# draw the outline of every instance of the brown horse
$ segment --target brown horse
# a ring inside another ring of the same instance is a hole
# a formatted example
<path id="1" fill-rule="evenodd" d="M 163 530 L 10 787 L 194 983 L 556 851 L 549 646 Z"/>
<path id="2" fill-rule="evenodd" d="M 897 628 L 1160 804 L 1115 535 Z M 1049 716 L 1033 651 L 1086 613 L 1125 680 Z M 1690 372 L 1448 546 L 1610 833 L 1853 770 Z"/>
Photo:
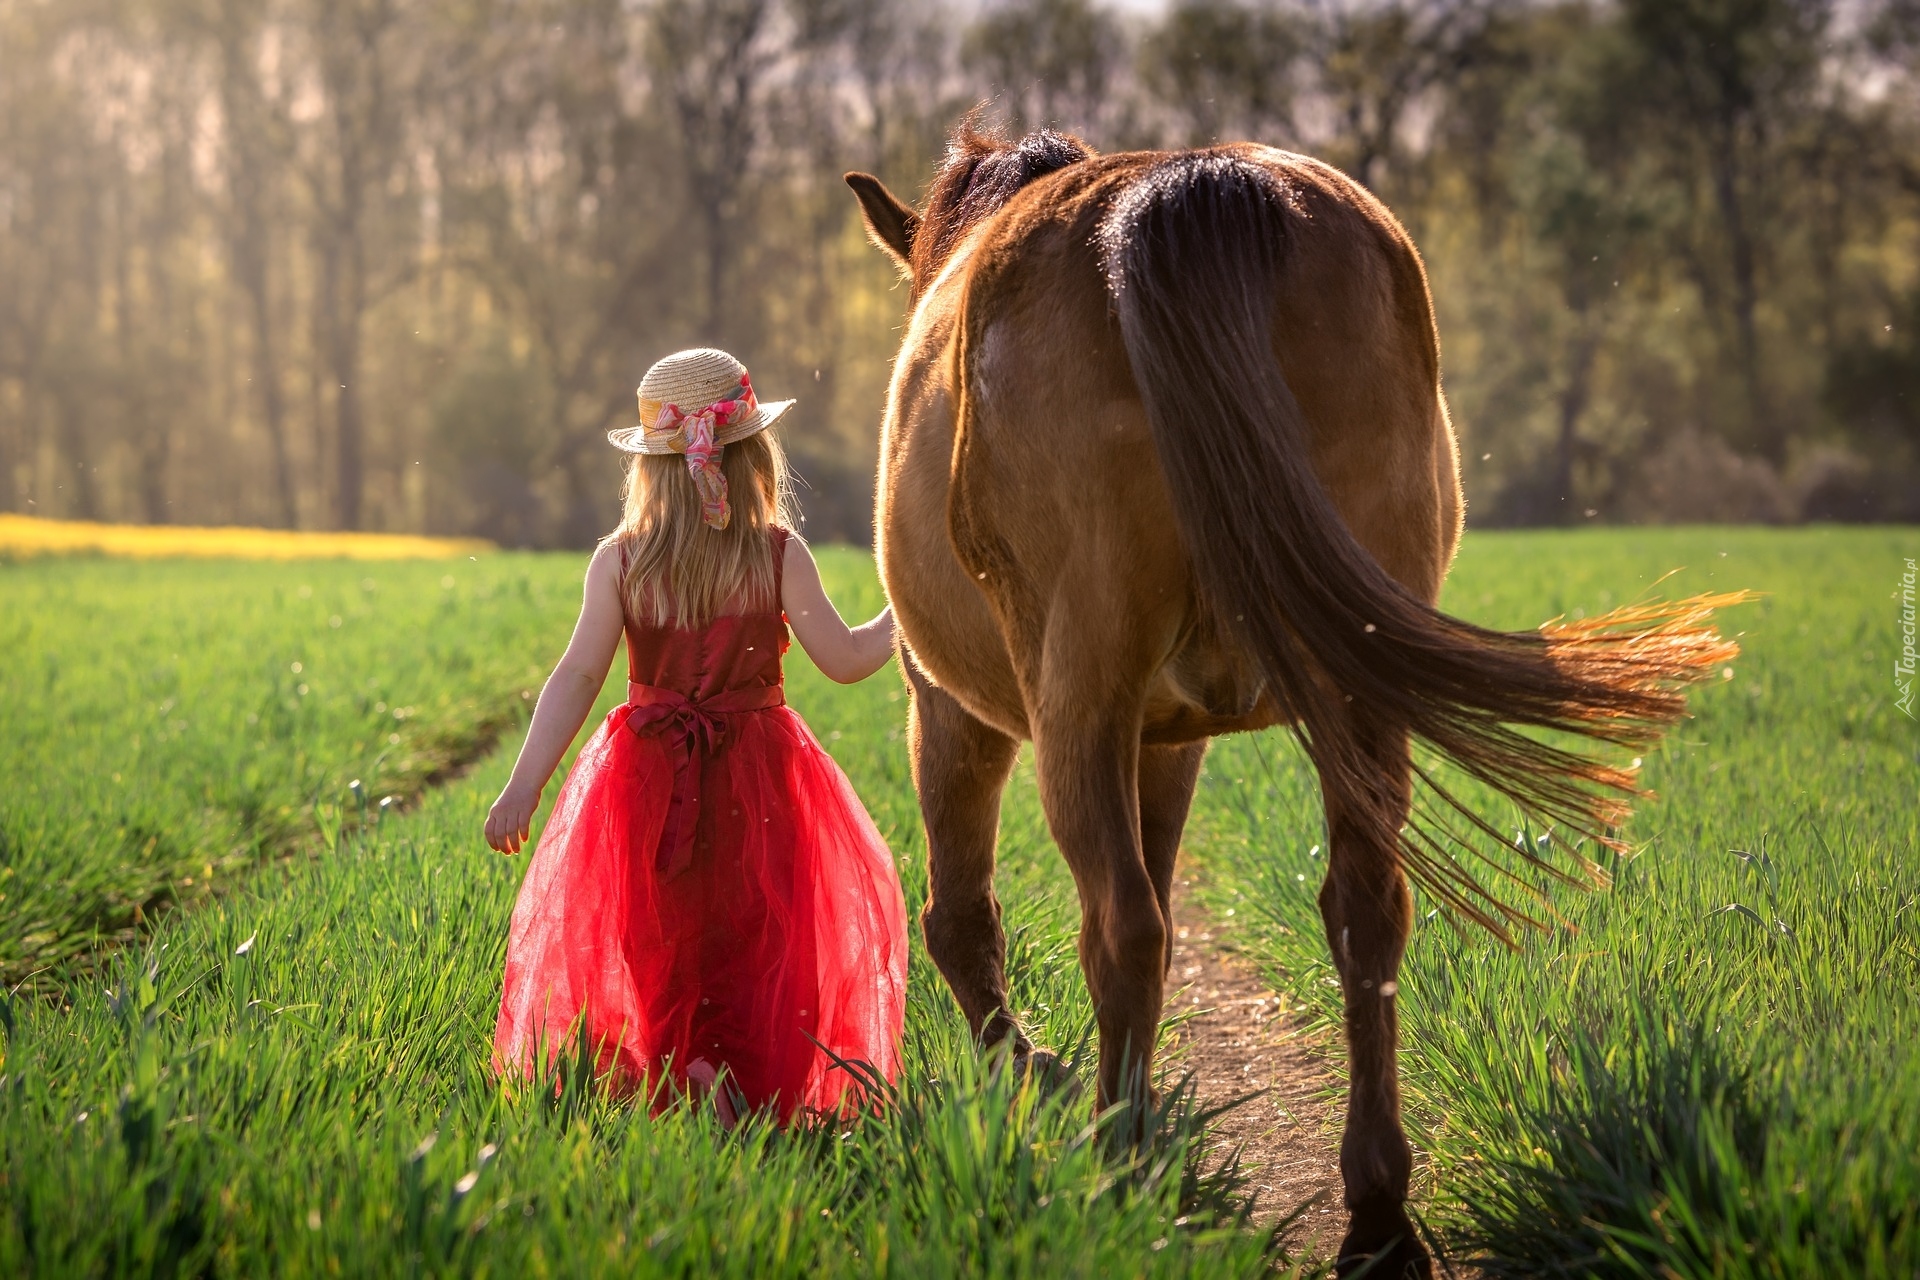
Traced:
<path id="1" fill-rule="evenodd" d="M 1287 722 L 1301 735 L 1321 779 L 1331 850 L 1319 904 L 1345 998 L 1352 1090 L 1340 1160 L 1351 1223 L 1341 1251 L 1343 1270 L 1376 1255 L 1387 1275 L 1430 1271 L 1404 1210 L 1411 1161 L 1398 1110 L 1395 977 L 1411 925 L 1409 877 L 1494 928 L 1514 914 L 1456 863 L 1447 824 L 1411 808 L 1415 737 L 1569 835 L 1608 839 L 1634 779 L 1513 727 L 1570 730 L 1604 742 L 1644 746 L 1685 709 L 1677 688 L 1734 652 L 1702 624 L 1710 601 L 1688 601 L 1520 635 L 1485 631 L 1433 608 L 1463 524 L 1456 446 L 1440 391 L 1437 340 L 1423 264 L 1402 227 L 1370 193 L 1324 163 L 1256 145 L 1097 156 L 1077 140 L 1043 130 L 1013 143 L 962 128 L 918 213 L 867 174 L 848 174 L 873 238 L 910 275 L 911 315 L 887 400 L 877 518 L 879 564 L 904 638 L 913 767 L 930 843 L 926 946 L 979 1037 L 1037 1056 L 1007 1005 L 1003 933 L 992 883 L 999 798 L 1021 739 L 1033 740 L 1042 802 L 1082 900 L 1081 958 L 1099 1029 L 1101 1104 L 1145 1096 L 1169 955 L 1168 898 L 1176 852 L 1208 737 Z"/>

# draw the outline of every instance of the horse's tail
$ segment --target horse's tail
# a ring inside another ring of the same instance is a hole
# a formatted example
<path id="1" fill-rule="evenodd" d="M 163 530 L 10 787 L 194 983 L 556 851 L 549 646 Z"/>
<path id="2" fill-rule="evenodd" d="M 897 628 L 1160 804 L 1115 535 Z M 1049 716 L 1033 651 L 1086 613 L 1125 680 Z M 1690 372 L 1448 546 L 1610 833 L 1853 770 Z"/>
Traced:
<path id="1" fill-rule="evenodd" d="M 1484 629 L 1440 613 L 1391 578 L 1351 534 L 1311 466 L 1308 425 L 1274 354 L 1272 320 L 1278 269 L 1296 217 L 1280 179 L 1250 161 L 1202 151 L 1166 161 L 1124 190 L 1101 227 L 1100 245 L 1109 288 L 1183 541 L 1205 599 L 1257 664 L 1277 702 L 1290 711 L 1323 780 L 1430 891 L 1504 936 L 1503 919 L 1526 918 L 1485 889 L 1457 862 L 1447 820 L 1418 809 L 1401 828 L 1399 797 L 1365 743 L 1380 730 L 1408 730 L 1559 835 L 1589 837 L 1614 848 L 1636 775 L 1527 734 L 1521 728 L 1567 731 L 1623 747 L 1645 747 L 1685 711 L 1681 686 L 1702 678 L 1738 651 L 1706 625 L 1712 609 L 1743 597 L 1727 596 L 1634 606 L 1596 618 L 1514 634 Z M 1484 835 L 1499 835 L 1424 774 L 1438 795 Z"/>

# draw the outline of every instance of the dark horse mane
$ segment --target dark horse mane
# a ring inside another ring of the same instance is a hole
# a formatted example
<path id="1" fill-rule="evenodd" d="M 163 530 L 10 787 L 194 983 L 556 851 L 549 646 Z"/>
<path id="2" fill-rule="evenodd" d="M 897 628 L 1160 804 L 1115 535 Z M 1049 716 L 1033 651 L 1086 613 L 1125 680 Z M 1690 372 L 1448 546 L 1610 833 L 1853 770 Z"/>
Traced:
<path id="1" fill-rule="evenodd" d="M 1079 138 L 1042 127 L 1014 140 L 997 131 L 979 129 L 971 118 L 960 125 L 950 141 L 945 158 L 928 191 L 917 234 L 913 238 L 911 269 L 915 280 L 928 281 L 968 230 L 1008 202 L 1016 193 L 1036 179 L 1098 154 Z"/>

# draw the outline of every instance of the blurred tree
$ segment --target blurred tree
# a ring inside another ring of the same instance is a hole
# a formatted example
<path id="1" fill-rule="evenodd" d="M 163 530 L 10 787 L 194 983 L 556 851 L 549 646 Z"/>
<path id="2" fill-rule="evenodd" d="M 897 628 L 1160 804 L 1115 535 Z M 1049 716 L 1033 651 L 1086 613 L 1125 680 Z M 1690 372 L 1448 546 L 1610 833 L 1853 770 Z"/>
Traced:
<path id="1" fill-rule="evenodd" d="M 1848 472 L 1839 468 L 1822 476 L 1807 496 L 1807 518 L 1856 519 L 1882 513 L 1901 520 L 1920 520 L 1920 487 L 1911 483 L 1920 462 L 1920 288 L 1908 293 L 1895 321 L 1877 335 L 1863 335 L 1838 344 L 1821 390 L 1827 406 L 1882 465 Z"/>
<path id="2" fill-rule="evenodd" d="M 1832 12 L 1825 0 L 1623 0 L 1624 55 L 1613 70 L 1607 96 L 1642 146 L 1656 152 L 1683 205 L 1672 243 L 1694 280 L 1710 317 L 1720 324 L 1741 392 L 1749 439 L 1775 466 L 1785 462 L 1789 423 L 1775 408 L 1767 383 L 1759 321 L 1764 272 L 1777 230 L 1783 191 L 1796 177 L 1784 146 L 1799 120 L 1810 118 Z"/>
<path id="3" fill-rule="evenodd" d="M 1114 113 L 1110 90 L 1125 53 L 1121 30 L 1113 15 L 1085 0 L 1020 0 L 991 7 L 967 32 L 962 59 L 989 94 L 1003 101 L 1017 130 L 1046 126 L 1085 131 L 1110 121 Z"/>
<path id="4" fill-rule="evenodd" d="M 332 405 L 335 519 L 340 527 L 355 528 L 362 524 L 366 458 L 366 393 L 362 355 L 367 310 L 396 281 L 374 279 L 381 268 L 404 273 L 413 247 L 404 235 L 382 234 L 376 223 L 388 210 L 382 206 L 408 189 L 403 151 L 409 73 L 417 68 L 418 48 L 409 49 L 396 0 L 309 0 L 301 32 L 311 43 L 311 81 L 294 111 L 307 136 L 296 144 L 314 208 L 310 228 L 317 261 L 316 330 L 329 382 L 317 388 Z"/>
<path id="5" fill-rule="evenodd" d="M 488 538 L 508 546 L 537 546 L 543 537 L 541 505 L 531 479 L 540 439 L 526 425 L 546 420 L 551 411 L 543 401 L 552 383 L 526 358 L 515 354 L 507 334 L 495 329 L 472 346 L 434 399 L 432 438 L 437 472 L 446 478 L 438 521 L 451 531 Z"/>
<path id="6" fill-rule="evenodd" d="M 1346 0 L 1324 10 L 1317 25 L 1312 57 L 1319 67 L 1319 89 L 1333 122 L 1327 156 L 1369 189 L 1379 190 L 1382 166 L 1392 163 L 1410 114 L 1430 90 L 1460 73 L 1479 46 L 1480 29 L 1501 0 Z"/>
<path id="7" fill-rule="evenodd" d="M 1582 441 L 1582 428 L 1594 395 L 1596 367 L 1613 318 L 1621 309 L 1620 281 L 1634 275 L 1636 253 L 1652 225 L 1631 152 L 1615 147 L 1611 105 L 1594 63 L 1606 57 L 1604 32 L 1596 32 L 1589 11 L 1574 8 L 1532 18 L 1518 42 L 1502 19 L 1483 27 L 1460 92 L 1448 95 L 1449 124 L 1466 142 L 1467 160 L 1484 225 L 1492 232 L 1522 226 L 1540 278 L 1553 292 L 1552 303 L 1538 319 L 1552 345 L 1542 354 L 1552 371 L 1550 444 L 1534 467 L 1521 466 L 1502 494 L 1498 512 L 1504 522 L 1522 524 L 1574 523 L 1602 495 L 1590 484 L 1580 492 L 1575 469 L 1595 452 Z M 1503 104 L 1504 121 L 1489 118 L 1493 101 Z"/>
<path id="8" fill-rule="evenodd" d="M 88 279 L 87 234 L 99 193 L 113 182 L 121 167 L 88 125 L 82 91 L 60 74 L 58 55 L 66 34 L 62 16 L 45 7 L 7 7 L 0 45 L 7 61 L 0 73 L 0 300 L 0 403 L 8 421 L 0 442 L 7 465 L 6 492 L 10 509 L 62 514 L 64 491 L 76 495 L 75 512 L 99 511 L 89 478 L 92 433 L 87 414 L 76 411 L 66 383 L 87 376 L 72 353 L 85 347 L 73 332 L 89 318 L 90 301 L 76 285 Z"/>
<path id="9" fill-rule="evenodd" d="M 294 484 L 282 368 L 282 342 L 272 283 L 275 256 L 274 225 L 286 216 L 280 195 L 292 133 L 282 104 L 269 97 L 259 81 L 268 16 L 262 0 L 213 0 L 189 16 L 209 35 L 216 54 L 216 82 L 225 150 L 221 160 L 226 198 L 218 211 L 235 281 L 245 298 L 252 331 L 252 383 L 258 397 L 270 450 L 276 522 L 291 529 L 301 523 Z"/>
<path id="10" fill-rule="evenodd" d="M 521 455 L 541 542 L 590 543 L 618 514 L 619 472 L 601 433 L 632 421 L 635 388 L 649 350 L 684 344 L 704 318 L 706 263 L 687 243 L 703 244 L 677 179 L 671 115 L 645 90 L 648 31 L 618 0 L 525 4 L 496 0 L 469 10 L 443 34 L 448 56 L 432 83 L 439 106 L 430 165 L 440 223 L 429 259 L 445 307 L 433 334 L 433 376 L 443 377 L 499 317 L 536 349 L 528 368 L 552 385 L 533 400 L 542 414 L 522 425 L 532 447 Z M 478 300 L 458 286 L 477 286 Z"/>
<path id="11" fill-rule="evenodd" d="M 704 327 L 710 343 L 726 347 L 731 341 L 732 309 L 729 302 L 729 272 L 737 258 L 738 226 L 748 191 L 756 180 L 764 122 L 759 109 L 779 56 L 771 32 L 772 0 L 660 0 L 650 14 L 649 66 L 654 89 L 662 95 L 679 123 L 679 154 L 696 221 L 704 234 L 706 266 Z"/>
<path id="12" fill-rule="evenodd" d="M 1304 16 L 1270 3 L 1241 3 L 1236 0 L 1177 0 L 1160 25 L 1141 42 L 1142 79 L 1177 122 L 1177 138 L 1197 147 L 1225 140 L 1254 139 L 1281 145 L 1291 145 L 1297 134 L 1294 111 L 1299 79 L 1298 64 L 1306 48 L 1307 34 Z"/>

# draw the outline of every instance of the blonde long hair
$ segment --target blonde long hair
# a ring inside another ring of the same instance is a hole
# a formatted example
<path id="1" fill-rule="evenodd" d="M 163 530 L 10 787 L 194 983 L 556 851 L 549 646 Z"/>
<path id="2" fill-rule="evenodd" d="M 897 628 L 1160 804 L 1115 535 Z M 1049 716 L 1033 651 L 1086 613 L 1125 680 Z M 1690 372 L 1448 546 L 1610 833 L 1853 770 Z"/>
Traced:
<path id="1" fill-rule="evenodd" d="M 732 512 L 727 528 L 717 531 L 704 523 L 700 496 L 690 477 L 685 457 L 678 454 L 633 454 L 629 465 L 622 522 L 609 539 L 625 546 L 627 567 L 622 589 L 629 618 L 656 626 L 699 627 L 724 612 L 748 612 L 777 607 L 770 527 L 791 525 L 788 471 L 784 453 L 771 431 L 762 431 L 724 447 L 721 460 Z"/>

